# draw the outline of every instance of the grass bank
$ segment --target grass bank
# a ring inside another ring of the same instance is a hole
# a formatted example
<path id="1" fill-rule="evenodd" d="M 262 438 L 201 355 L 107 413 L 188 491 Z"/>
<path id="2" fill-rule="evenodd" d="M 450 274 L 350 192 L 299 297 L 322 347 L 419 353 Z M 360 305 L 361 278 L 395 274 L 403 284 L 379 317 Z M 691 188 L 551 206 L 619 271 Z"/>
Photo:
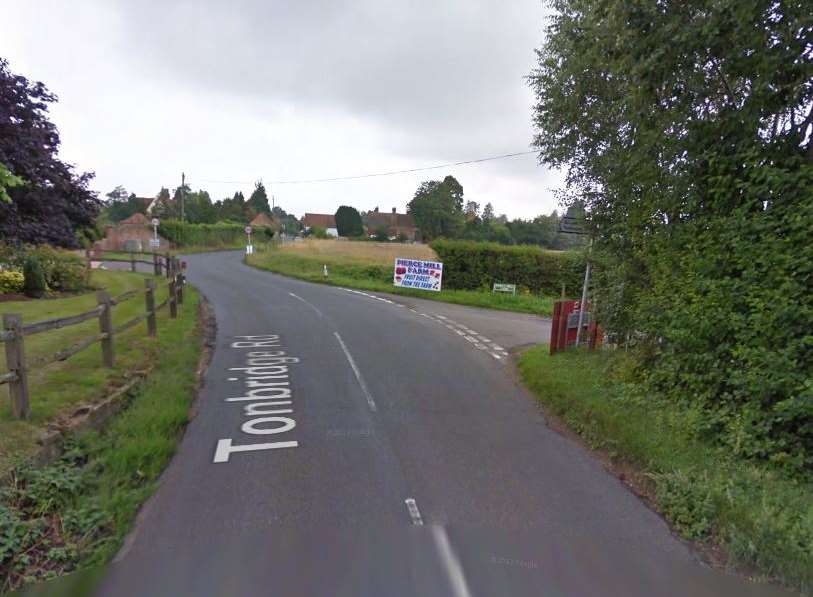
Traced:
<path id="1" fill-rule="evenodd" d="M 63 457 L 53 464 L 42 467 L 21 464 L 13 471 L 10 483 L 0 489 L 0 592 L 25 584 L 48 579 L 78 569 L 108 562 L 118 549 L 140 506 L 155 489 L 158 477 L 171 457 L 188 418 L 196 381 L 196 367 L 200 357 L 201 342 L 196 315 L 198 294 L 188 286 L 184 305 L 178 307 L 182 316 L 172 321 L 163 309 L 158 324 L 158 338 L 148 346 L 135 336 L 119 343 L 118 362 L 115 370 L 99 376 L 95 370 L 98 361 L 91 357 L 81 365 L 68 362 L 73 369 L 73 376 L 61 376 L 62 383 L 71 383 L 71 377 L 84 380 L 68 388 L 57 388 L 56 393 L 63 395 L 63 402 L 76 401 L 75 390 L 86 398 L 99 394 L 112 378 L 122 377 L 128 369 L 154 364 L 154 368 L 148 377 L 133 390 L 130 406 L 114 418 L 103 431 L 89 431 L 73 436 Z M 44 417 L 41 402 L 34 402 L 32 406 L 39 420 Z M 1 435 L 11 423 L 5 417 L 2 423 Z"/>
<path id="2" fill-rule="evenodd" d="M 464 305 L 548 316 L 552 314 L 554 298 L 529 294 L 512 295 L 504 293 L 493 293 L 485 291 L 444 289 L 440 293 L 393 287 L 392 270 L 395 257 L 422 259 L 436 259 L 434 252 L 427 245 L 408 245 L 344 241 L 304 241 L 300 243 L 292 243 L 282 248 L 274 248 L 248 256 L 246 261 L 252 266 L 303 280 L 370 291 L 374 291 Z M 325 277 L 323 269 L 327 264 L 329 276 Z"/>
<path id="3" fill-rule="evenodd" d="M 547 346 L 538 346 L 523 354 L 519 364 L 524 381 L 545 405 L 594 447 L 606 451 L 614 461 L 632 465 L 637 471 L 637 483 L 678 531 L 687 538 L 724 547 L 732 564 L 753 567 L 766 577 L 775 578 L 809 593 L 813 589 L 813 483 L 809 480 L 793 479 L 766 465 L 736 458 L 692 433 L 692 418 L 703 415 L 651 396 L 636 395 L 633 387 L 623 381 L 624 354 L 601 351 L 595 353 L 573 352 L 549 356 Z"/>
<path id="4" fill-rule="evenodd" d="M 170 322 L 166 306 L 158 315 L 159 343 L 147 337 L 144 323 L 115 336 L 116 366 L 109 369 L 101 367 L 101 350 L 99 342 L 65 361 L 30 369 L 28 377 L 31 409 L 31 418 L 25 421 L 12 419 L 6 387 L 0 388 L 0 476 L 7 472 L 15 463 L 31 454 L 37 447 L 36 441 L 48 422 L 58 415 L 81 403 L 94 401 L 127 382 L 135 371 L 142 370 L 155 360 L 162 349 L 162 342 L 168 339 L 166 326 Z M 64 298 L 0 303 L 0 313 L 21 313 L 24 323 L 28 323 L 77 314 L 91 309 L 97 305 L 94 291 L 85 294 Z M 98 320 L 94 318 L 80 324 L 26 337 L 25 342 L 27 360 L 30 364 L 37 359 L 54 353 L 98 332 Z M 130 290 L 144 289 L 144 275 L 118 271 L 93 270 L 91 277 L 91 285 L 106 288 L 114 297 Z M 117 326 L 144 312 L 145 306 L 143 297 L 137 296 L 113 308 L 113 325 Z M 166 280 L 161 279 L 156 292 L 156 304 L 167 298 Z M 6 372 L 5 359 L 0 359 L 0 373 Z"/>

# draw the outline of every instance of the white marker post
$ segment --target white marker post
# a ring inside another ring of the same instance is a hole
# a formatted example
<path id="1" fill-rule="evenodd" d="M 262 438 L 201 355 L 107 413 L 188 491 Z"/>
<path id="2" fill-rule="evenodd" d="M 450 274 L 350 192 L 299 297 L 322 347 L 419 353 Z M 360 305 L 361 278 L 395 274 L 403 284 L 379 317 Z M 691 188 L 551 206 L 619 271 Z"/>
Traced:
<path id="1" fill-rule="evenodd" d="M 246 254 L 248 255 L 253 254 L 253 247 L 251 243 L 251 234 L 252 230 L 251 226 L 246 226 L 245 231 L 247 235 L 247 239 Z"/>
<path id="2" fill-rule="evenodd" d="M 160 241 L 158 237 L 157 229 L 161 221 L 157 218 L 152 218 L 151 223 L 153 227 L 153 237 L 150 241 L 151 248 L 160 248 Z"/>

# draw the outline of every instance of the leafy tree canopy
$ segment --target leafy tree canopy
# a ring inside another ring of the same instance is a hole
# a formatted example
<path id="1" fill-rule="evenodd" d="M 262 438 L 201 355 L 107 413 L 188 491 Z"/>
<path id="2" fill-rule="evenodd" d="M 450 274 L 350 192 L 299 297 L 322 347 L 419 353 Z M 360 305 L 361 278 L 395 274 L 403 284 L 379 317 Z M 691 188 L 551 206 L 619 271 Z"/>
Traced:
<path id="1" fill-rule="evenodd" d="M 270 214 L 271 210 L 266 190 L 261 180 L 255 183 L 255 188 L 248 201 L 248 205 L 255 214 L 262 213 Z"/>
<path id="2" fill-rule="evenodd" d="M 813 262 L 813 134 L 813 29 L 809 1 L 723 0 L 716 2 L 630 2 L 623 0 L 552 0 L 552 15 L 530 82 L 536 94 L 534 117 L 541 160 L 552 166 L 568 168 L 566 202 L 584 200 L 598 256 L 597 302 L 609 332 L 637 341 L 643 379 L 662 393 L 706 409 L 704 429 L 742 455 L 766 457 L 791 468 L 813 467 L 813 396 L 809 380 L 813 377 L 813 297 L 809 264 Z"/>
<path id="3" fill-rule="evenodd" d="M 0 180 L 3 196 L 7 195 L 10 201 L 0 201 L 0 237 L 19 243 L 48 243 L 72 248 L 78 245 L 77 231 L 92 226 L 100 207 L 96 194 L 87 188 L 93 175 L 89 173 L 76 174 L 71 166 L 61 161 L 57 155 L 60 143 L 58 131 L 48 118 L 48 105 L 58 100 L 41 82 L 31 82 L 23 76 L 12 73 L 6 60 L 0 58 L 0 161 L 6 174 Z"/>
<path id="4" fill-rule="evenodd" d="M 363 235 L 364 231 L 360 214 L 354 207 L 344 205 L 339 207 L 335 214 L 335 218 L 338 235 L 344 237 L 355 237 Z"/>
<path id="5" fill-rule="evenodd" d="M 424 239 L 428 241 L 440 237 L 456 238 L 460 233 L 464 225 L 463 202 L 463 188 L 453 176 L 446 176 L 443 181 L 429 181 L 421 183 L 414 196 L 407 207 L 408 213 L 412 214 L 418 227 L 421 231 Z"/>

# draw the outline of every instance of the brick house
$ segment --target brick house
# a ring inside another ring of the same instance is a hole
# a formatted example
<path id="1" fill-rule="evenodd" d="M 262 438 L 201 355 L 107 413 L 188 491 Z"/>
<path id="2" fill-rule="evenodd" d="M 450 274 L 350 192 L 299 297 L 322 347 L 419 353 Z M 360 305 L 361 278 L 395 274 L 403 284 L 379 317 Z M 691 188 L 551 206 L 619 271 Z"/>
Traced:
<path id="1" fill-rule="evenodd" d="M 105 229 L 105 238 L 93 244 L 95 249 L 118 251 L 159 251 L 169 249 L 169 241 L 159 235 L 160 248 L 156 249 L 150 247 L 150 241 L 153 237 L 153 229 L 150 218 L 141 213 L 136 213 L 115 225 L 108 225 Z"/>
<path id="2" fill-rule="evenodd" d="M 420 234 L 418 229 L 415 224 L 414 219 L 411 214 L 400 214 L 396 212 L 396 208 L 392 208 L 392 213 L 380 212 L 377 207 L 372 211 L 367 213 L 367 229 L 370 236 L 374 235 L 380 228 L 385 228 L 390 239 L 394 239 L 402 235 L 408 240 L 413 241 L 420 240 Z"/>
<path id="3" fill-rule="evenodd" d="M 327 231 L 327 234 L 334 237 L 338 237 L 338 231 L 336 226 L 335 217 L 333 214 L 320 214 L 306 213 L 302 220 L 303 229 L 306 231 L 315 226 L 323 228 Z"/>

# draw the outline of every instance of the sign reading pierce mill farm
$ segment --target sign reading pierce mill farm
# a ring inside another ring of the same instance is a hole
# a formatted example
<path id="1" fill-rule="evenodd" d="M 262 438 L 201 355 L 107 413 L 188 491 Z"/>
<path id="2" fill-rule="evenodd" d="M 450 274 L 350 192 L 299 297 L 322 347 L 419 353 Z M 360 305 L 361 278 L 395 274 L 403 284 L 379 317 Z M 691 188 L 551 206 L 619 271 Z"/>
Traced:
<path id="1" fill-rule="evenodd" d="M 393 282 L 395 287 L 414 288 L 433 291 L 441 291 L 443 264 L 439 262 L 408 259 L 396 258 L 394 268 Z"/>

